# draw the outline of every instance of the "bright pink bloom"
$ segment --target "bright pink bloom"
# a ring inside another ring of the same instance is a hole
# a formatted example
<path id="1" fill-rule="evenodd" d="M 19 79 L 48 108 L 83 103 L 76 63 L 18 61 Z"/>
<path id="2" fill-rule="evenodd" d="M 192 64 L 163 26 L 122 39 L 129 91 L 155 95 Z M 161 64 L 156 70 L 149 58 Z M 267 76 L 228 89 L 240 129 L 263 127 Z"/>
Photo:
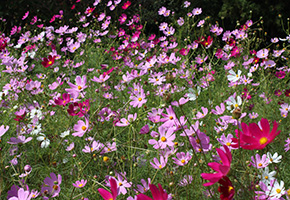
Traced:
<path id="1" fill-rule="evenodd" d="M 55 100 L 55 104 L 57 105 L 61 105 L 65 106 L 66 104 L 70 102 L 70 95 L 68 93 L 64 93 L 62 96 L 62 98 L 60 98 L 60 97 Z"/>
<path id="2" fill-rule="evenodd" d="M 212 163 L 208 163 L 209 168 L 210 167 L 218 173 L 203 173 L 201 174 L 202 178 L 211 181 L 202 185 L 207 186 L 208 186 L 212 185 L 217 182 L 225 176 L 227 175 L 230 170 L 231 160 L 232 162 L 232 157 L 231 153 L 229 149 L 226 145 L 223 145 L 225 151 L 222 150 L 218 148 L 216 148 L 216 150 L 218 153 L 221 160 L 222 164 L 213 162 Z"/>
<path id="3" fill-rule="evenodd" d="M 127 3 L 126 1 L 122 7 L 122 9 L 126 10 L 131 4 L 130 0 L 129 2 L 128 0 Z"/>
<path id="4" fill-rule="evenodd" d="M 118 195 L 117 185 L 117 181 L 113 178 L 110 178 L 109 180 L 111 187 L 111 193 L 108 191 L 102 188 L 99 188 L 98 191 L 103 198 L 105 200 L 116 200 L 116 198 Z"/>
<path id="5" fill-rule="evenodd" d="M 241 148 L 250 150 L 257 149 L 262 149 L 268 144 L 272 142 L 276 136 L 280 134 L 281 130 L 277 131 L 278 125 L 278 124 L 275 120 L 273 123 L 273 128 L 271 132 L 270 131 L 270 126 L 268 120 L 264 118 L 263 117 L 259 123 L 259 125 L 255 123 L 249 123 L 249 127 L 246 123 L 242 123 L 242 131 L 236 129 L 235 131 L 236 133 L 236 137 L 238 138 L 234 138 L 231 140 L 237 144 L 231 146 L 235 147 L 239 147 L 239 143 L 240 141 L 240 146 Z"/>
<path id="6" fill-rule="evenodd" d="M 141 194 L 137 195 L 137 200 L 166 200 L 168 199 L 168 195 L 164 190 L 160 184 L 158 184 L 159 190 L 158 189 L 155 185 L 151 184 L 149 184 L 150 189 L 153 197 L 153 199 L 143 194 Z"/>

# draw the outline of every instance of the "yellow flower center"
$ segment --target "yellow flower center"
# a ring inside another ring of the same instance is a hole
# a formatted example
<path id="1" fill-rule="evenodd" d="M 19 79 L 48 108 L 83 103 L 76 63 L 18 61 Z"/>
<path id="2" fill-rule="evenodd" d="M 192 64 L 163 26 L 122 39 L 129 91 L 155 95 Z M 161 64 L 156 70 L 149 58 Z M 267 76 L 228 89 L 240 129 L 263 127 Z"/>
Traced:
<path id="1" fill-rule="evenodd" d="M 82 126 L 82 130 L 85 131 L 87 129 L 86 126 Z"/>
<path id="2" fill-rule="evenodd" d="M 181 163 L 185 163 L 185 160 L 183 159 L 182 158 Z"/>
<path id="3" fill-rule="evenodd" d="M 171 116 L 168 118 L 171 120 L 174 118 Z"/>
<path id="4" fill-rule="evenodd" d="M 277 190 L 276 188 L 276 192 L 279 194 L 281 191 L 282 190 L 278 188 Z"/>
<path id="5" fill-rule="evenodd" d="M 162 138 L 161 136 L 161 140 L 162 142 L 166 142 L 167 139 L 163 136 Z"/>
<path id="6" fill-rule="evenodd" d="M 260 163 L 257 165 L 260 167 L 263 165 Z"/>
<path id="7" fill-rule="evenodd" d="M 78 90 L 81 90 L 83 88 L 80 86 L 78 86 Z"/>
<path id="8" fill-rule="evenodd" d="M 162 165 L 159 165 L 160 170 L 162 167 Z"/>
<path id="9" fill-rule="evenodd" d="M 52 61 L 49 61 L 48 64 L 51 65 L 52 63 Z"/>
<path id="10" fill-rule="evenodd" d="M 262 145 L 266 143 L 267 143 L 268 139 L 269 138 L 263 137 L 259 140 L 260 145 L 261 144 Z"/>
<path id="11" fill-rule="evenodd" d="M 226 145 L 229 146 L 232 144 L 229 142 L 227 142 Z"/>
<path id="12" fill-rule="evenodd" d="M 105 156 L 103 158 L 104 163 L 105 161 L 106 163 L 109 159 L 109 157 Z"/>
<path id="13" fill-rule="evenodd" d="M 268 179 L 268 176 L 265 176 L 265 179 Z"/>
<path id="14" fill-rule="evenodd" d="M 142 101 L 142 98 L 140 97 L 139 96 L 138 101 Z"/>
<path id="15" fill-rule="evenodd" d="M 84 185 L 82 184 L 77 185 L 80 187 L 81 187 Z"/>

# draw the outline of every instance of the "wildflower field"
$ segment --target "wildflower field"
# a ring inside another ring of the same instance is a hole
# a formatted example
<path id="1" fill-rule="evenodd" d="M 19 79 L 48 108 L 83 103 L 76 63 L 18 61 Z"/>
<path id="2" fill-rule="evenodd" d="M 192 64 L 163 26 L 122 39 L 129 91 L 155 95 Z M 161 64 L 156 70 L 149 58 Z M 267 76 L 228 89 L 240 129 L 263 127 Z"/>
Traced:
<path id="1" fill-rule="evenodd" d="M 29 25 L 21 26 L 15 25 L 9 34 L 0 33 L 0 67 L 1 71 L 0 98 L 0 199 L 17 200 L 44 199 L 73 200 L 106 200 L 125 199 L 129 200 L 206 199 L 238 200 L 253 199 L 266 200 L 290 199 L 290 160 L 287 155 L 290 148 L 289 124 L 290 96 L 289 28 L 285 27 L 285 38 L 274 37 L 268 40 L 261 25 L 261 19 L 250 19 L 237 25 L 235 30 L 227 30 L 205 14 L 201 8 L 193 8 L 187 0 L 181 6 L 188 14 L 182 17 L 163 6 L 157 12 L 163 20 L 155 22 L 159 28 L 158 34 L 145 33 L 146 23 L 139 14 L 129 9 L 136 1 L 111 0 L 107 1 L 94 0 L 85 10 L 80 10 L 73 20 L 77 26 L 65 25 L 62 20 L 67 11 L 61 11 L 52 16 L 48 26 L 27 11 L 22 19 Z M 1 28 L 5 27 L 6 20 L 1 18 Z M 77 2 L 71 9 L 78 9 Z"/>

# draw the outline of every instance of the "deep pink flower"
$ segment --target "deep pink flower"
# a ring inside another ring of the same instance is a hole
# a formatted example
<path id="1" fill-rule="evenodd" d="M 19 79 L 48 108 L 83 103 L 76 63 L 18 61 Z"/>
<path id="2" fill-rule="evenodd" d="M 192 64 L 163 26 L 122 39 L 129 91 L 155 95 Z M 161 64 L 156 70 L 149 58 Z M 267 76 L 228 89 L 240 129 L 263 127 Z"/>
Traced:
<path id="1" fill-rule="evenodd" d="M 127 3 L 126 1 L 122 7 L 122 9 L 126 10 L 131 4 L 130 0 L 129 2 L 128 0 Z"/>
<path id="2" fill-rule="evenodd" d="M 52 66 L 54 64 L 56 56 L 53 56 L 49 55 L 48 58 L 43 58 L 43 62 L 40 63 L 46 68 Z"/>
<path id="3" fill-rule="evenodd" d="M 111 188 L 111 193 L 108 191 L 102 188 L 99 188 L 98 191 L 103 198 L 105 200 L 116 200 L 116 198 L 118 195 L 117 185 L 117 181 L 113 178 L 110 178 L 109 180 Z"/>
<path id="4" fill-rule="evenodd" d="M 235 148 L 239 147 L 239 144 L 241 148 L 250 150 L 257 149 L 263 149 L 266 145 L 270 143 L 274 140 L 276 136 L 280 134 L 281 130 L 277 131 L 278 125 L 278 124 L 275 120 L 273 123 L 273 128 L 271 132 L 270 131 L 270 126 L 268 120 L 264 118 L 263 117 L 259 123 L 259 125 L 255 123 L 249 123 L 249 127 L 246 123 L 242 123 L 242 131 L 236 129 L 235 131 L 236 133 L 236 137 L 238 138 L 234 138 L 231 140 L 237 144 L 233 145 L 231 145 Z"/>
<path id="5" fill-rule="evenodd" d="M 222 194 L 220 194 L 220 199 L 223 200 L 232 200 L 234 196 L 235 192 L 234 188 L 231 182 L 227 176 L 224 177 L 217 182 L 222 185 L 218 187 L 218 192 Z"/>
<path id="6" fill-rule="evenodd" d="M 62 96 L 62 98 L 60 98 L 60 97 L 55 100 L 55 104 L 57 105 L 61 105 L 65 106 L 66 104 L 70 102 L 70 95 L 68 93 L 64 93 Z"/>
<path id="7" fill-rule="evenodd" d="M 153 197 L 153 199 L 143 194 L 141 194 L 137 195 L 137 200 L 166 200 L 168 199 L 168 195 L 164 190 L 160 184 L 158 184 L 159 190 L 158 189 L 155 185 L 151 184 L 149 184 L 149 187 Z"/>
<path id="8" fill-rule="evenodd" d="M 283 71 L 278 71 L 280 72 L 277 71 L 275 75 L 278 79 L 283 79 L 286 75 L 287 74 Z"/>
<path id="9" fill-rule="evenodd" d="M 222 150 L 218 148 L 216 148 L 216 150 L 218 153 L 221 160 L 221 163 L 211 162 L 213 163 L 208 163 L 209 168 L 210 167 L 218 173 L 203 173 L 201 174 L 202 178 L 211 181 L 202 185 L 207 186 L 208 186 L 212 185 L 217 182 L 225 176 L 227 175 L 230 170 L 231 160 L 232 162 L 232 157 L 231 153 L 229 149 L 226 145 L 223 145 L 225 151 Z"/>

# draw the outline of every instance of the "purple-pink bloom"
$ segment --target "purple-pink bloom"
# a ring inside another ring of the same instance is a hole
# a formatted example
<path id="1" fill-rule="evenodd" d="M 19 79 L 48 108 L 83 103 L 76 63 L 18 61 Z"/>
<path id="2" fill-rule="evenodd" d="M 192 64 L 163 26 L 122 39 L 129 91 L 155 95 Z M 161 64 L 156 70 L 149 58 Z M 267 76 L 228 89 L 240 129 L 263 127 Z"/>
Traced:
<path id="1" fill-rule="evenodd" d="M 174 163 L 180 166 L 184 166 L 185 165 L 190 161 L 192 157 L 189 153 L 188 151 L 186 154 L 183 152 L 180 153 L 177 153 L 176 156 L 178 158 L 173 158 L 175 157 L 171 158 L 174 160 Z"/>
<path id="2" fill-rule="evenodd" d="M 252 161 L 251 164 L 258 169 L 260 168 L 264 168 L 268 166 L 269 164 L 269 157 L 268 159 L 266 154 L 265 153 L 262 157 L 262 159 L 259 154 L 256 154 L 255 159 L 253 155 L 251 158 Z"/>
<path id="3" fill-rule="evenodd" d="M 17 193 L 19 195 L 17 196 L 18 197 L 14 196 L 8 199 L 11 200 L 31 200 L 33 194 L 28 191 L 24 191 L 24 189 L 22 188 L 20 188 Z"/>
<path id="4" fill-rule="evenodd" d="M 151 164 L 153 168 L 157 169 L 161 169 L 165 167 L 167 163 L 168 158 L 163 156 L 160 156 L 160 163 L 159 160 L 155 157 L 154 159 L 153 157 L 153 162 L 150 162 L 150 164 Z"/>
<path id="5" fill-rule="evenodd" d="M 1 124 L 0 129 L 0 139 L 1 137 L 2 136 L 8 131 L 9 127 L 10 126 L 6 126 L 6 129 L 3 124 L 2 126 Z"/>
<path id="6" fill-rule="evenodd" d="M 153 148 L 158 149 L 164 149 L 168 146 L 170 147 L 174 146 L 174 144 L 173 140 L 175 139 L 174 128 L 170 128 L 168 129 L 162 126 L 161 125 L 158 129 L 160 138 L 157 142 L 155 139 L 151 139 L 147 142 L 149 142 L 149 144 L 154 145 Z"/>
<path id="7" fill-rule="evenodd" d="M 57 177 L 56 174 L 52 173 L 50 173 L 50 177 L 46 177 L 44 181 L 44 184 L 42 185 L 41 192 L 47 200 L 50 197 L 54 197 L 58 196 L 60 192 L 61 188 L 60 187 L 61 181 L 62 183 L 62 178 L 60 174 L 59 173 Z M 48 195 L 49 197 L 47 197 Z"/>

